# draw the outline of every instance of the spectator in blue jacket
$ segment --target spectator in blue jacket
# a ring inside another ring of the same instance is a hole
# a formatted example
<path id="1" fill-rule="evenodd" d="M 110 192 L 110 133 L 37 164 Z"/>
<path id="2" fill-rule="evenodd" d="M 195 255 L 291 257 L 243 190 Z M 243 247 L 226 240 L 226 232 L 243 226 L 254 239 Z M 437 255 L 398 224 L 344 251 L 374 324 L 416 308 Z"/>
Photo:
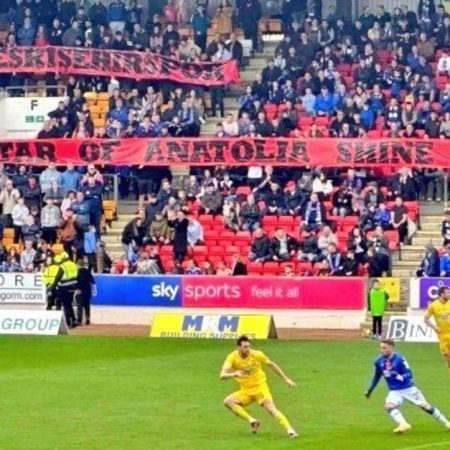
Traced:
<path id="1" fill-rule="evenodd" d="M 126 6 L 123 0 L 112 0 L 109 5 L 107 15 L 107 19 L 109 23 L 111 31 L 114 36 L 117 31 L 123 32 L 125 25 L 126 17 L 127 13 Z"/>
<path id="2" fill-rule="evenodd" d="M 424 257 L 417 272 L 417 277 L 438 277 L 440 273 L 440 261 L 439 254 L 436 248 L 430 243 L 425 246 L 426 252 Z"/>
<path id="3" fill-rule="evenodd" d="M 128 121 L 128 110 L 124 104 L 123 100 L 120 98 L 116 100 L 115 104 L 115 108 L 110 111 L 109 116 L 111 119 L 119 121 L 122 125 L 126 125 Z"/>
<path id="4" fill-rule="evenodd" d="M 370 107 L 369 103 L 364 103 L 363 108 L 360 114 L 360 116 L 361 122 L 365 128 L 365 129 L 370 130 L 373 128 L 375 121 L 375 114 L 373 110 Z"/>
<path id="5" fill-rule="evenodd" d="M 207 33 L 209 22 L 209 20 L 205 12 L 204 5 L 198 5 L 196 10 L 191 17 L 190 22 L 192 26 L 194 34 L 194 40 L 195 44 L 201 48 L 202 52 L 204 52 L 206 47 Z"/>
<path id="6" fill-rule="evenodd" d="M 443 254 L 440 259 L 440 276 L 443 277 L 450 277 L 450 245 L 446 245 L 445 249 L 446 253 Z"/>
<path id="7" fill-rule="evenodd" d="M 98 234 L 100 234 L 100 223 L 102 211 L 103 185 L 99 183 L 92 177 L 88 177 L 87 182 L 82 188 L 82 192 L 84 195 L 85 200 L 89 203 L 89 211 L 90 217 L 89 224 L 95 226 Z"/>
<path id="8" fill-rule="evenodd" d="M 385 230 L 389 228 L 390 227 L 391 217 L 391 212 L 387 209 L 386 204 L 382 203 L 381 202 L 376 210 L 375 209 L 374 216 L 374 222 L 376 226 L 380 226 Z"/>
<path id="9" fill-rule="evenodd" d="M 329 92 L 327 86 L 322 86 L 320 94 L 316 98 L 314 108 L 316 115 L 322 116 L 326 115 L 327 116 L 332 114 L 334 108 L 334 104 L 333 97 Z"/>
<path id="10" fill-rule="evenodd" d="M 81 178 L 81 174 L 75 170 L 73 163 L 68 163 L 67 168 L 61 175 L 61 184 L 60 186 L 62 190 L 64 195 L 66 195 L 68 191 L 78 191 L 80 184 Z"/>
<path id="11" fill-rule="evenodd" d="M 76 200 L 71 204 L 71 210 L 76 214 L 76 218 L 77 222 L 83 230 L 87 230 L 89 226 L 90 222 L 90 204 L 86 201 L 82 192 L 77 192 L 76 196 Z"/>

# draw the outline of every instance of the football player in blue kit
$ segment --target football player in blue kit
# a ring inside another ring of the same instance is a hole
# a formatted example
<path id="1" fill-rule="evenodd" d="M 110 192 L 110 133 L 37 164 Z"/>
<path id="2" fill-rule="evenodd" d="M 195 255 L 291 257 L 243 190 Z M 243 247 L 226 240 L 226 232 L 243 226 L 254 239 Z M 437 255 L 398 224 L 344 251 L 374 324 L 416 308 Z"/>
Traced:
<path id="1" fill-rule="evenodd" d="M 444 415 L 436 407 L 429 404 L 422 393 L 415 385 L 412 372 L 405 358 L 400 354 L 395 352 L 395 343 L 391 340 L 383 340 L 380 345 L 380 350 L 381 356 L 375 360 L 375 372 L 373 378 L 365 396 L 369 398 L 383 376 L 388 386 L 389 392 L 385 402 L 385 407 L 392 419 L 396 422 L 397 426 L 394 430 L 394 433 L 403 433 L 411 430 L 411 426 L 400 411 L 399 408 L 405 400 L 417 406 L 427 413 L 431 415 L 448 429 L 450 429 L 450 423 Z"/>

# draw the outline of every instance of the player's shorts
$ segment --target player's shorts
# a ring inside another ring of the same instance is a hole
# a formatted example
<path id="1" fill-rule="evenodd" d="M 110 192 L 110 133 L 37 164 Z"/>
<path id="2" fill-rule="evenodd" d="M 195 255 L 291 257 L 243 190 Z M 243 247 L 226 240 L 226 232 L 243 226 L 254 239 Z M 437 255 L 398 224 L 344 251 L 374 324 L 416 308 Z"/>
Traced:
<path id="1" fill-rule="evenodd" d="M 272 400 L 272 396 L 269 388 L 267 384 L 266 384 L 250 389 L 242 389 L 231 394 L 238 399 L 240 403 L 244 406 L 250 405 L 252 403 L 256 402 L 260 405 L 267 400 Z"/>
<path id="2" fill-rule="evenodd" d="M 386 399 L 386 404 L 393 404 L 398 407 L 402 405 L 405 400 L 415 405 L 420 407 L 427 403 L 426 399 L 420 390 L 416 387 L 411 387 L 406 389 L 400 390 L 390 391 Z"/>
<path id="3" fill-rule="evenodd" d="M 439 343 L 440 349 L 442 354 L 446 356 L 447 355 L 450 353 L 450 335 L 446 334 L 448 335 L 445 335 L 439 336 Z"/>

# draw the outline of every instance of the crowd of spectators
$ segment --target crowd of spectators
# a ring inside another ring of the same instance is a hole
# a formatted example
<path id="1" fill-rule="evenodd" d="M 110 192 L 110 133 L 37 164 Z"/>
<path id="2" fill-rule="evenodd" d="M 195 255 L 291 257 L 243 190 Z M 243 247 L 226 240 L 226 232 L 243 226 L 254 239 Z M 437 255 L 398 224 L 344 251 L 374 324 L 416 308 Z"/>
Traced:
<path id="1" fill-rule="evenodd" d="M 0 245 L 1 272 L 33 272 L 41 270 L 52 261 L 57 245 L 67 252 L 71 259 L 86 257 L 91 271 L 108 272 L 112 263 L 100 238 L 104 179 L 98 170 L 90 164 L 84 172 L 68 164 L 64 171 L 59 171 L 53 162 L 38 174 L 23 165 L 16 167 L 0 167 L 0 184 L 1 234 L 4 239 L 12 239 L 7 248 Z M 14 231 L 11 236 L 4 236 L 6 229 Z"/>
<path id="2" fill-rule="evenodd" d="M 450 69 L 448 48 L 450 43 L 450 17 L 442 4 L 436 6 L 433 0 L 420 1 L 417 11 L 410 10 L 404 5 L 389 13 L 380 4 L 373 13 L 368 6 L 354 24 L 336 14 L 334 10 L 323 21 L 310 15 L 305 19 L 286 22 L 286 33 L 267 65 L 239 99 L 240 109 L 236 134 L 263 137 L 275 136 L 360 138 L 367 137 L 450 138 L 450 86 L 447 79 Z"/>
<path id="3" fill-rule="evenodd" d="M 357 275 L 367 272 L 374 277 L 391 274 L 391 252 L 400 244 L 408 244 L 410 235 L 408 222 L 415 219 L 415 212 L 408 211 L 405 201 L 415 200 L 424 188 L 419 182 L 425 179 L 405 168 L 388 179 L 382 173 L 366 170 L 357 172 L 353 169 L 324 171 L 303 169 L 275 168 L 267 166 L 263 168 L 251 168 L 245 173 L 236 168 L 192 169 L 192 174 L 180 189 L 175 189 L 167 178 L 163 179 L 160 187 L 151 189 L 146 202 L 142 201 L 140 212 L 124 229 L 122 239 L 124 253 L 116 269 L 120 273 L 144 272 L 141 258 L 145 257 L 146 273 L 161 273 L 166 270 L 181 274 L 184 268 L 188 274 L 222 272 L 230 263 L 234 266 L 233 258 L 203 258 L 199 268 L 196 262 L 196 251 L 209 238 L 204 228 L 205 221 L 215 220 L 214 239 L 220 241 L 222 233 L 230 230 L 248 241 L 248 246 L 241 247 L 239 255 L 243 263 L 290 263 L 305 262 L 305 273 L 316 273 L 322 275 Z M 173 245 L 173 261 L 161 261 L 160 250 Z M 348 222 L 344 230 L 339 227 L 343 220 Z M 192 259 L 187 272 L 186 257 Z M 277 220 L 284 220 L 285 228 Z"/>

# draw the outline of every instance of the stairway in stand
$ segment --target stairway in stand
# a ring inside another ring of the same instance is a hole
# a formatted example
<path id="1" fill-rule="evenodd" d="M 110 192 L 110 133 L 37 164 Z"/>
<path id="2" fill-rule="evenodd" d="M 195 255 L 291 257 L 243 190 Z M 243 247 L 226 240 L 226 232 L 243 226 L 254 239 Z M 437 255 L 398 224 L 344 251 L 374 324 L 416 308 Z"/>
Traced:
<path id="1" fill-rule="evenodd" d="M 443 209 L 442 205 L 426 203 L 420 203 L 420 229 L 416 232 L 412 238 L 412 245 L 405 245 L 393 255 L 393 277 L 400 277 L 401 289 L 401 299 L 400 303 L 390 305 L 384 320 L 384 326 L 387 327 L 390 315 L 401 315 L 406 314 L 409 303 L 410 285 L 409 281 L 410 277 L 415 277 L 417 270 L 424 255 L 426 243 L 432 242 L 438 249 L 442 246 L 442 238 L 440 233 L 441 225 L 443 218 Z M 370 323 L 370 319 L 368 316 L 367 319 L 362 325 L 363 328 L 368 328 Z"/>
<path id="2" fill-rule="evenodd" d="M 238 117 L 239 107 L 239 96 L 245 92 L 245 86 L 256 80 L 256 76 L 266 67 L 268 58 L 274 56 L 275 49 L 282 37 L 279 35 L 272 35 L 269 39 L 264 41 L 263 52 L 261 53 L 255 53 L 253 57 L 249 61 L 249 65 L 242 69 L 240 71 L 241 84 L 230 86 L 226 92 L 224 100 L 225 114 L 230 113 L 236 118 Z M 207 117 L 206 122 L 202 127 L 202 135 L 211 136 L 215 134 L 217 123 L 223 119 L 219 116 L 217 117 Z"/>

